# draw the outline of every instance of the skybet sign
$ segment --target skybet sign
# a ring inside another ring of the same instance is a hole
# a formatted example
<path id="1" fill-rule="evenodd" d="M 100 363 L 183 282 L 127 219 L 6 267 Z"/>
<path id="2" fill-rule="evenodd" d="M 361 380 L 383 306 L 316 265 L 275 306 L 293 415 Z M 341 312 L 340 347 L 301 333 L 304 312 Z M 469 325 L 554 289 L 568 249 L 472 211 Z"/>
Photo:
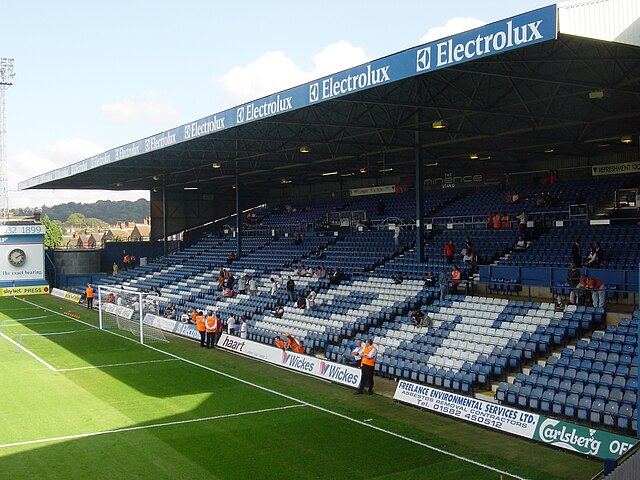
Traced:
<path id="1" fill-rule="evenodd" d="M 420 73 L 441 68 L 486 56 L 556 38 L 557 34 L 556 17 L 556 9 L 553 5 L 517 16 L 505 21 L 496 22 L 477 29 L 434 42 L 416 50 L 415 59 L 415 71 Z"/>

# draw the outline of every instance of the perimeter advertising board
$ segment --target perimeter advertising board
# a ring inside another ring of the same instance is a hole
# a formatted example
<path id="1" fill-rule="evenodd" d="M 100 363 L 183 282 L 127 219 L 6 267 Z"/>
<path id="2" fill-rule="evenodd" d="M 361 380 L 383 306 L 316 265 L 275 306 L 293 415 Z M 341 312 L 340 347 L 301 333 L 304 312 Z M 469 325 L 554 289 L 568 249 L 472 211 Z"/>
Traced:
<path id="1" fill-rule="evenodd" d="M 230 128 L 299 109 L 415 76 L 538 43 L 555 39 L 557 35 L 557 9 L 555 5 L 545 7 L 399 52 L 307 83 L 215 114 L 138 141 L 105 152 L 77 163 L 20 182 L 18 188 L 23 189 L 73 175 L 114 162 L 160 149 Z"/>
<path id="2" fill-rule="evenodd" d="M 595 429 L 560 421 L 540 415 L 500 405 L 402 380 L 398 384 L 394 397 L 396 400 L 470 422 L 583 454 L 600 458 L 616 458 L 628 451 L 638 441 L 635 439 Z"/>
<path id="3" fill-rule="evenodd" d="M 296 371 L 355 388 L 360 384 L 361 374 L 360 369 L 308 356 L 282 350 L 275 347 L 229 335 L 223 334 L 217 344 L 218 346 L 237 353 L 261 360 Z"/>
<path id="4" fill-rule="evenodd" d="M 45 227 L 41 225 L 0 225 L 0 286 L 29 286 L 21 282 L 41 281 L 45 285 L 44 252 L 44 241 Z"/>
<path id="5" fill-rule="evenodd" d="M 195 325 L 180 322 L 172 320 L 153 314 L 147 313 L 143 319 L 143 323 L 168 332 L 195 340 L 200 340 L 200 334 Z"/>

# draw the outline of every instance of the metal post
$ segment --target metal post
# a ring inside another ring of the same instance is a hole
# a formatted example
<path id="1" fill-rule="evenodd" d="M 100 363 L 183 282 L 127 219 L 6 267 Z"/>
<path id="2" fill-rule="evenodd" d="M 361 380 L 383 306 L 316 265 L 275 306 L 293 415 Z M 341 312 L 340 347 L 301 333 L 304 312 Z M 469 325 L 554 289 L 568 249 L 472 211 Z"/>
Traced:
<path id="1" fill-rule="evenodd" d="M 166 199 L 166 187 L 163 186 L 162 191 L 162 213 L 163 235 L 163 255 L 166 259 L 168 250 L 167 239 L 167 221 L 166 208 L 167 204 Z"/>
<path id="2" fill-rule="evenodd" d="M 636 357 L 636 365 L 638 372 L 638 384 L 640 384 L 640 367 L 637 354 Z M 638 403 L 636 407 L 636 412 L 640 411 L 640 398 L 638 398 Z M 640 429 L 637 425 L 636 434 L 637 438 L 640 438 Z M 640 264 L 639 262 L 638 269 L 638 278 L 640 282 Z M 639 348 L 639 341 L 637 341 L 635 347 L 637 353 Z M 636 309 L 640 310 L 640 304 L 636 304 Z M 640 301 L 640 284 L 639 282 L 639 298 Z M 636 337 L 638 338 L 637 332 Z"/>
<path id="3" fill-rule="evenodd" d="M 101 289 L 101 285 L 98 285 L 98 296 L 97 300 L 98 300 L 97 304 L 98 304 L 99 323 L 99 327 L 102 331 L 103 327 L 102 306 L 101 303 L 102 296 Z"/>
<path id="4" fill-rule="evenodd" d="M 419 264 L 424 263 L 424 196 L 423 173 L 423 158 L 421 145 L 422 143 L 422 133 L 420 123 L 420 112 L 418 111 L 416 115 L 415 150 L 415 177 L 416 199 L 416 259 Z"/>
<path id="5" fill-rule="evenodd" d="M 239 162 L 240 161 L 236 160 L 236 187 L 235 191 L 236 195 L 236 233 L 237 245 L 236 258 L 240 260 L 242 253 L 242 213 L 240 197 L 240 179 Z"/>

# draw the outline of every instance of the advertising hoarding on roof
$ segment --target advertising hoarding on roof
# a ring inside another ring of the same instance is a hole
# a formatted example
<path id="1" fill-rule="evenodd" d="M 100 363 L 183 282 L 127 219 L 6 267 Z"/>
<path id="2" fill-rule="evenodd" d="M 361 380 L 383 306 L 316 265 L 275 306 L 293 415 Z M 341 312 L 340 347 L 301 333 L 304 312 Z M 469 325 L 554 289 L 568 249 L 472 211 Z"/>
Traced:
<path id="1" fill-rule="evenodd" d="M 24 189 L 81 173 L 108 164 L 161 149 L 196 138 L 234 127 L 310 106 L 375 87 L 426 73 L 557 38 L 557 9 L 555 5 L 545 7 L 412 48 L 279 92 L 203 118 L 155 135 L 110 150 L 76 163 L 20 182 L 17 188 Z"/>

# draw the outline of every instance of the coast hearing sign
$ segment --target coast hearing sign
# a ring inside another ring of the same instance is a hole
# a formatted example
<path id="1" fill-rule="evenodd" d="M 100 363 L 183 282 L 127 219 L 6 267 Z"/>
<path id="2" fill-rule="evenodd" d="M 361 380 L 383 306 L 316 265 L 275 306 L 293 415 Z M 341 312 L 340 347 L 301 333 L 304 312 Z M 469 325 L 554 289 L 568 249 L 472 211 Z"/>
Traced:
<path id="1" fill-rule="evenodd" d="M 223 334 L 217 344 L 218 346 L 237 353 L 261 360 L 296 371 L 328 380 L 332 382 L 356 388 L 360 383 L 361 373 L 360 369 L 291 352 L 284 351 L 278 348 L 229 335 Z"/>
<path id="2" fill-rule="evenodd" d="M 174 145 L 189 140 L 240 125 L 307 107 L 312 105 L 440 69 L 557 38 L 557 9 L 555 5 L 551 5 L 449 37 L 405 50 L 371 62 L 345 70 L 269 96 L 249 102 L 130 144 L 116 148 L 69 166 L 20 182 L 19 189 L 24 189 L 83 172 L 93 168 Z"/>
<path id="3" fill-rule="evenodd" d="M 583 454 L 601 458 L 616 458 L 628 451 L 638 440 L 631 438 L 557 420 L 539 415 L 457 394 L 402 380 L 398 384 L 394 397 L 396 400 L 477 424 Z"/>

